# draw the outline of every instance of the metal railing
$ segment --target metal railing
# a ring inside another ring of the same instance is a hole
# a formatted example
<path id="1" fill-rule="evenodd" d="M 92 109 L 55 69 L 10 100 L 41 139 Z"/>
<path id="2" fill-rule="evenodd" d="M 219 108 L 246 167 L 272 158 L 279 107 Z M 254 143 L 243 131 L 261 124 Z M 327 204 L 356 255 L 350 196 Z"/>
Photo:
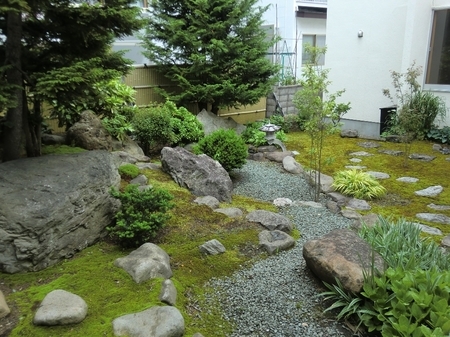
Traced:
<path id="1" fill-rule="evenodd" d="M 326 5 L 327 4 L 327 0 L 296 0 L 297 4 L 301 3 L 313 5 L 314 4 Z"/>

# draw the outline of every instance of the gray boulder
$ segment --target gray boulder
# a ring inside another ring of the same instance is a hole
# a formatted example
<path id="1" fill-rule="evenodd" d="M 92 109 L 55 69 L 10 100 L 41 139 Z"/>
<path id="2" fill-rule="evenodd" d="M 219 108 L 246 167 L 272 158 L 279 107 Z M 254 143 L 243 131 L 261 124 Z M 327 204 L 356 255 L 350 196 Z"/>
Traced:
<path id="1" fill-rule="evenodd" d="M 292 155 L 293 155 L 291 151 L 276 151 L 274 152 L 268 152 L 264 153 L 265 158 L 271 161 L 277 162 L 278 163 L 282 163 L 285 157 L 286 158 L 288 156 L 292 157 Z"/>
<path id="2" fill-rule="evenodd" d="M 162 170 L 170 175 L 179 186 L 186 188 L 192 193 L 197 196 L 212 196 L 221 201 L 227 202 L 231 201 L 233 185 L 230 177 L 227 171 L 216 161 L 206 155 L 197 155 L 193 154 L 181 147 L 172 148 L 168 147 L 164 147 L 161 152 L 161 156 Z"/>
<path id="3" fill-rule="evenodd" d="M 354 210 L 370 210 L 371 208 L 367 201 L 360 199 L 353 198 L 349 199 L 346 206 Z"/>
<path id="4" fill-rule="evenodd" d="M 140 283 L 150 279 L 159 277 L 169 279 L 172 275 L 172 271 L 170 265 L 170 257 L 166 252 L 156 245 L 152 243 L 145 243 L 125 257 L 116 259 L 114 265 L 123 269 L 131 276 L 136 283 Z"/>
<path id="5" fill-rule="evenodd" d="M 301 164 L 300 164 L 291 156 L 287 156 L 283 158 L 282 163 L 284 169 L 288 172 L 294 174 L 301 174 L 305 171 L 304 170 Z"/>
<path id="6" fill-rule="evenodd" d="M 61 145 L 66 144 L 66 135 L 48 134 L 42 134 L 41 139 L 42 144 L 45 145 Z"/>
<path id="7" fill-rule="evenodd" d="M 197 197 L 194 201 L 194 203 L 196 203 L 200 205 L 206 205 L 212 209 L 217 209 L 220 205 L 219 199 L 218 201 L 217 198 L 210 196 L 205 196 L 203 197 Z"/>
<path id="8" fill-rule="evenodd" d="M 213 239 L 209 241 L 208 241 L 201 245 L 199 247 L 200 252 L 204 254 L 211 255 L 217 255 L 225 252 L 226 250 L 224 246 L 217 239 Z"/>
<path id="9" fill-rule="evenodd" d="M 183 317 L 178 309 L 172 306 L 156 306 L 149 309 L 136 313 L 125 315 L 114 319 L 112 323 L 115 336 L 150 337 L 181 337 L 184 335 L 185 325 Z"/>
<path id="10" fill-rule="evenodd" d="M 125 164 L 126 163 L 136 164 L 139 163 L 148 163 L 150 160 L 150 158 L 142 154 L 136 154 L 130 153 L 123 151 L 113 151 L 115 152 L 111 152 L 118 158 L 118 161 Z"/>
<path id="11" fill-rule="evenodd" d="M 52 265 L 63 259 L 71 257 L 77 252 L 96 242 L 100 238 L 106 235 L 105 227 L 112 223 L 115 212 L 121 204 L 109 194 L 111 186 L 119 187 L 120 179 L 114 157 L 106 151 L 87 151 L 82 153 L 66 155 L 49 155 L 0 163 L 0 271 L 11 273 L 40 270 Z"/>
<path id="12" fill-rule="evenodd" d="M 259 244 L 270 256 L 278 252 L 289 249 L 295 245 L 295 240 L 291 236 L 286 233 L 282 231 L 277 230 L 271 231 L 265 230 L 260 232 L 258 236 L 259 240 Z"/>
<path id="13" fill-rule="evenodd" d="M 331 176 L 323 174 L 324 173 L 319 173 L 320 175 L 320 188 L 321 192 L 326 193 L 328 193 L 333 192 L 334 188 L 332 186 L 334 180 Z M 304 176 L 307 180 L 311 186 L 316 186 L 316 183 L 318 183 L 318 179 L 317 180 L 316 182 L 315 177 L 316 175 L 314 170 L 308 172 L 304 171 Z M 319 178 L 318 174 L 317 178 Z"/>
<path id="14" fill-rule="evenodd" d="M 159 296 L 159 300 L 162 302 L 172 306 L 175 306 L 177 297 L 177 291 L 173 283 L 170 279 L 167 279 L 162 282 L 162 286 L 161 291 Z"/>
<path id="15" fill-rule="evenodd" d="M 89 150 L 106 150 L 111 151 L 113 146 L 112 138 L 111 137 L 104 127 L 99 117 L 97 117 L 91 110 L 87 110 L 82 113 L 79 121 L 69 128 L 66 134 L 67 143 L 73 145 Z"/>
<path id="16" fill-rule="evenodd" d="M 43 325 L 48 326 L 74 324 L 79 323 L 84 320 L 87 314 L 88 307 L 85 301 L 79 296 L 63 290 L 54 290 L 47 294 L 41 303 L 34 317 L 33 322 L 36 325 Z"/>
<path id="17" fill-rule="evenodd" d="M 256 210 L 251 212 L 246 216 L 246 220 L 259 223 L 270 231 L 277 230 L 283 231 L 287 233 L 291 232 L 293 228 L 292 224 L 287 217 L 276 213 L 264 210 Z"/>
<path id="18" fill-rule="evenodd" d="M 318 278 L 330 284 L 336 284 L 336 277 L 340 281 L 346 290 L 358 293 L 361 291 L 364 281 L 364 272 L 370 275 L 372 259 L 375 261 L 375 268 L 382 272 L 385 270 L 384 261 L 378 253 L 374 252 L 371 246 L 353 231 L 349 229 L 338 229 L 332 231 L 319 239 L 307 241 L 303 248 L 303 256 L 307 265 Z"/>
<path id="19" fill-rule="evenodd" d="M 208 135 L 215 131 L 219 129 L 234 129 L 238 135 L 240 134 L 247 128 L 243 125 L 238 123 L 228 116 L 228 118 L 220 117 L 211 112 L 209 112 L 204 109 L 197 115 L 197 118 L 203 126 L 203 128 L 205 135 Z"/>
<path id="20" fill-rule="evenodd" d="M 340 136 L 343 138 L 358 138 L 359 134 L 357 130 L 349 129 L 345 129 L 340 132 Z"/>
<path id="21" fill-rule="evenodd" d="M 242 216 L 243 215 L 243 211 L 240 209 L 236 207 L 229 207 L 227 208 L 218 208 L 214 210 L 214 212 L 221 213 L 229 217 L 233 218 L 237 218 Z"/>

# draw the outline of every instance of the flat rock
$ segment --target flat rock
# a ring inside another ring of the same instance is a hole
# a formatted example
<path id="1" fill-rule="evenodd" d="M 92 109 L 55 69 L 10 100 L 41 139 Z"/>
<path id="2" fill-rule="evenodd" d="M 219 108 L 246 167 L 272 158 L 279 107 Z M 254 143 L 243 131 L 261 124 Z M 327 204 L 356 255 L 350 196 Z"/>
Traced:
<path id="1" fill-rule="evenodd" d="M 347 203 L 350 198 L 338 192 L 334 192 L 336 191 L 326 194 L 334 201 L 338 203 L 337 204 L 340 206 L 343 206 L 347 204 Z"/>
<path id="2" fill-rule="evenodd" d="M 433 227 L 418 223 L 412 223 L 417 226 L 421 229 L 422 232 L 432 235 L 441 235 L 443 234 L 442 231 L 437 228 Z"/>
<path id="3" fill-rule="evenodd" d="M 349 199 L 346 205 L 347 207 L 352 209 L 355 210 L 370 210 L 371 208 L 371 207 L 367 202 L 367 201 L 360 199 L 353 198 Z"/>
<path id="4" fill-rule="evenodd" d="M 287 198 L 276 198 L 275 200 L 274 198 L 273 204 L 278 207 L 285 207 L 290 206 L 294 203 L 293 202 L 291 199 Z"/>
<path id="5" fill-rule="evenodd" d="M 320 188 L 321 192 L 325 193 L 329 193 L 333 191 L 334 190 L 332 186 L 332 185 L 334 181 L 333 177 L 330 176 L 322 173 L 320 173 Z M 316 183 L 314 179 L 315 179 L 315 171 L 311 171 L 307 172 L 305 171 L 303 175 L 308 182 L 311 186 L 315 186 Z"/>
<path id="6" fill-rule="evenodd" d="M 243 212 L 240 208 L 234 207 L 229 207 L 227 208 L 218 208 L 214 210 L 214 212 L 221 213 L 231 218 L 237 218 L 243 216 Z"/>
<path id="7" fill-rule="evenodd" d="M 162 283 L 161 291 L 159 296 L 159 300 L 162 302 L 167 304 L 171 306 L 175 306 L 177 297 L 177 291 L 174 284 L 173 283 L 170 279 L 165 279 Z"/>
<path id="8" fill-rule="evenodd" d="M 305 171 L 304 170 L 301 164 L 300 164 L 291 156 L 287 156 L 283 158 L 282 164 L 284 169 L 288 172 L 294 174 L 301 174 Z"/>
<path id="9" fill-rule="evenodd" d="M 400 156 L 404 154 L 404 152 L 399 150 L 380 150 L 377 152 L 381 153 L 394 156 Z"/>
<path id="10" fill-rule="evenodd" d="M 429 204 L 428 203 L 427 207 L 433 209 L 433 210 L 444 211 L 450 210 L 450 205 L 437 205 L 433 203 Z"/>
<path id="11" fill-rule="evenodd" d="M 86 302 L 79 296 L 63 290 L 54 290 L 47 294 L 39 306 L 34 317 L 33 322 L 36 325 L 43 325 L 48 326 L 74 324 L 79 323 L 85 319 L 88 309 Z"/>
<path id="12" fill-rule="evenodd" d="M 442 214 L 428 213 L 419 213 L 415 215 L 417 216 L 416 217 L 424 221 L 434 222 L 435 223 L 446 224 L 446 225 L 450 224 L 450 217 L 447 216 Z"/>
<path id="13" fill-rule="evenodd" d="M 354 210 L 348 209 L 342 209 L 340 213 L 343 217 L 350 219 L 357 220 L 361 218 L 362 216 L 362 215 Z"/>
<path id="14" fill-rule="evenodd" d="M 6 302 L 3 292 L 0 289 L 0 319 L 9 315 L 11 311 Z"/>
<path id="15" fill-rule="evenodd" d="M 135 178 L 133 179 L 128 183 L 137 185 L 139 186 L 143 186 L 147 185 L 148 181 L 148 179 L 145 175 L 141 174 L 140 174 Z"/>
<path id="16" fill-rule="evenodd" d="M 358 158 L 350 158 L 349 161 L 353 163 L 358 163 L 362 162 L 362 160 Z"/>
<path id="17" fill-rule="evenodd" d="M 450 248 L 450 235 L 448 235 L 444 237 L 441 242 L 441 245 L 446 248 Z"/>
<path id="18" fill-rule="evenodd" d="M 351 169 L 349 170 L 353 169 L 358 170 L 366 169 L 367 167 L 368 166 L 358 165 L 346 165 L 345 168 L 347 169 Z"/>
<path id="19" fill-rule="evenodd" d="M 163 249 L 152 243 L 145 243 L 125 257 L 116 259 L 114 265 L 123 269 L 131 276 L 136 283 L 141 283 L 153 278 L 163 278 L 167 279 L 172 277 L 172 271 L 170 265 L 170 257 Z"/>
<path id="20" fill-rule="evenodd" d="M 282 163 L 285 157 L 290 156 L 292 157 L 292 152 L 290 151 L 277 151 L 275 152 L 268 152 L 264 154 L 266 159 L 279 163 Z"/>
<path id="21" fill-rule="evenodd" d="M 341 208 L 338 204 L 338 203 L 332 200 L 327 200 L 326 205 L 327 209 L 331 211 L 332 213 L 336 214 L 340 213 L 341 209 Z"/>
<path id="22" fill-rule="evenodd" d="M 271 231 L 275 230 L 279 230 L 288 233 L 293 230 L 293 226 L 287 217 L 276 213 L 264 210 L 256 210 L 251 212 L 246 216 L 246 220 L 259 223 L 266 228 Z"/>
<path id="23" fill-rule="evenodd" d="M 336 284 L 336 277 L 342 284 L 345 290 L 356 293 L 360 292 L 364 283 L 364 273 L 371 271 L 372 261 L 375 261 L 375 266 L 380 272 L 384 271 L 384 261 L 378 253 L 374 252 L 371 246 L 353 231 L 349 229 L 338 229 L 332 231 L 320 238 L 306 242 L 303 248 L 303 254 L 306 264 L 315 275 L 321 280 L 331 284 Z"/>
<path id="24" fill-rule="evenodd" d="M 374 155 L 365 151 L 356 151 L 358 152 L 353 152 L 349 154 L 350 156 L 357 157 L 363 157 L 372 156 Z"/>
<path id="25" fill-rule="evenodd" d="M 437 157 L 424 154 L 420 154 L 414 153 L 410 155 L 409 156 L 410 160 L 411 159 L 423 161 L 429 162 L 435 159 Z"/>
<path id="26" fill-rule="evenodd" d="M 301 201 L 295 201 L 294 205 L 299 206 L 309 207 L 316 208 L 322 208 L 324 207 L 321 203 L 312 201 L 303 201 L 299 200 Z"/>
<path id="27" fill-rule="evenodd" d="M 124 151 L 113 151 L 112 153 L 120 162 L 125 163 L 137 164 L 139 161 L 141 165 L 145 164 L 151 166 L 149 162 L 150 158 L 146 156 L 142 153 L 143 154 L 132 154 L 128 152 Z M 157 164 L 152 164 L 155 165 Z"/>
<path id="28" fill-rule="evenodd" d="M 140 169 L 158 170 L 162 169 L 161 168 L 161 164 L 152 163 L 148 162 L 137 162 L 135 165 Z"/>
<path id="29" fill-rule="evenodd" d="M 351 226 L 353 228 L 351 229 L 360 230 L 363 226 L 364 225 L 370 228 L 374 226 L 379 222 L 379 218 L 378 214 L 373 213 L 369 213 L 354 220 L 354 221 Z"/>
<path id="30" fill-rule="evenodd" d="M 225 252 L 226 250 L 222 243 L 221 243 L 216 239 L 212 239 L 199 246 L 199 250 L 203 253 L 209 255 L 217 255 Z"/>
<path id="31" fill-rule="evenodd" d="M 402 177 L 395 179 L 400 182 L 410 183 L 414 183 L 419 181 L 419 179 L 418 178 L 410 177 Z"/>
<path id="32" fill-rule="evenodd" d="M 206 205 L 212 209 L 217 209 L 220 205 L 220 203 L 218 199 L 212 196 L 204 196 L 202 197 L 197 197 L 194 201 L 194 203 L 196 203 L 200 205 Z"/>
<path id="33" fill-rule="evenodd" d="M 379 143 L 370 141 L 365 141 L 367 142 L 360 142 L 356 144 L 359 146 L 365 148 L 377 148 L 381 146 Z"/>
<path id="34" fill-rule="evenodd" d="M 389 179 L 390 177 L 390 175 L 386 173 L 374 171 L 368 171 L 367 173 L 376 179 L 382 180 L 385 179 Z"/>
<path id="35" fill-rule="evenodd" d="M 260 232 L 258 238 L 259 236 L 259 243 L 262 248 L 270 255 L 272 255 L 283 250 L 289 249 L 295 245 L 295 240 L 291 236 L 286 233 L 282 231 L 277 230 L 269 231 L 265 230 Z"/>
<path id="36" fill-rule="evenodd" d="M 185 327 L 184 319 L 179 310 L 172 306 L 156 306 L 149 309 L 136 313 L 125 315 L 114 319 L 112 323 L 115 336 L 146 337 L 181 337 L 184 335 Z"/>
<path id="37" fill-rule="evenodd" d="M 414 193 L 419 196 L 433 197 L 438 195 L 443 191 L 443 187 L 439 185 L 435 185 L 437 186 L 432 186 L 422 190 L 416 191 Z"/>
<path id="38" fill-rule="evenodd" d="M 351 129 L 343 129 L 342 131 L 341 129 L 340 136 L 343 138 L 358 138 L 359 134 L 357 130 Z"/>

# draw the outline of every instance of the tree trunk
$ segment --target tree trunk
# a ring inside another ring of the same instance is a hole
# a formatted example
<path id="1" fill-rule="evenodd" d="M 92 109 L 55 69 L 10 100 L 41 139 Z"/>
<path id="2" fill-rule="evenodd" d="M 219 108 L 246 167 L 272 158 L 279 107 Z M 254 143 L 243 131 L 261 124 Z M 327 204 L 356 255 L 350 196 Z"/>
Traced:
<path id="1" fill-rule="evenodd" d="M 33 101 L 33 114 L 31 114 L 26 104 L 26 98 L 24 94 L 23 122 L 23 129 L 25 137 L 25 146 L 27 157 L 36 157 L 41 155 L 41 123 L 42 119 L 40 106 L 40 102 L 36 100 Z"/>
<path id="2" fill-rule="evenodd" d="M 7 13 L 7 38 L 5 44 L 5 51 L 6 65 L 11 67 L 6 71 L 7 80 L 9 83 L 17 86 L 15 90 L 16 103 L 16 107 L 7 109 L 5 126 L 2 131 L 2 140 L 3 146 L 2 161 L 14 160 L 20 158 L 21 153 L 22 137 L 23 132 L 22 127 L 22 114 L 23 102 L 22 98 L 23 92 L 23 82 L 21 68 L 21 46 L 22 29 L 21 12 L 11 11 Z"/>

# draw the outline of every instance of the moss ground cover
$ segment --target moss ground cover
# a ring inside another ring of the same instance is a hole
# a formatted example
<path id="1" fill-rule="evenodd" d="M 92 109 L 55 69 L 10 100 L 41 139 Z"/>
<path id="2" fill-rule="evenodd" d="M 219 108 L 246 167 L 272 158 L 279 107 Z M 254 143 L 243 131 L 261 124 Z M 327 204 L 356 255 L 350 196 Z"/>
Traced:
<path id="1" fill-rule="evenodd" d="M 363 160 L 357 164 L 366 166 L 365 171 L 378 171 L 388 173 L 391 178 L 379 181 L 387 190 L 386 196 L 369 201 L 372 209 L 364 213 L 373 212 L 387 217 L 400 218 L 404 217 L 409 221 L 419 222 L 415 216 L 417 213 L 436 212 L 426 206 L 431 203 L 442 205 L 450 205 L 450 197 L 448 173 L 450 162 L 446 160 L 447 156 L 432 150 L 432 143 L 428 141 L 416 141 L 412 144 L 411 152 L 436 156 L 432 162 L 426 162 L 410 159 L 405 160 L 404 156 L 396 156 L 380 153 L 379 150 L 389 150 L 404 151 L 404 144 L 379 141 L 380 147 L 366 149 L 357 144 L 367 140 L 354 138 L 342 138 L 338 135 L 332 135 L 324 145 L 324 158 L 332 158 L 331 163 L 323 167 L 323 173 L 333 176 L 337 172 L 343 169 L 347 165 L 355 165 L 349 161 L 351 152 L 365 151 L 374 155 L 367 157 L 358 157 Z M 309 145 L 306 134 L 299 132 L 288 133 L 287 148 L 291 150 L 296 150 L 301 153 L 294 158 L 307 168 L 310 160 L 308 153 Z M 426 197 L 416 196 L 413 192 L 435 185 L 441 185 L 445 189 L 441 194 L 435 197 Z M 427 225 L 438 228 L 442 231 L 444 236 L 450 234 L 450 226 L 420 221 Z M 418 178 L 419 182 L 412 184 L 399 182 L 395 180 L 403 176 L 409 176 Z M 450 216 L 450 211 L 439 211 L 438 213 Z M 439 242 L 443 237 L 433 236 Z"/>

